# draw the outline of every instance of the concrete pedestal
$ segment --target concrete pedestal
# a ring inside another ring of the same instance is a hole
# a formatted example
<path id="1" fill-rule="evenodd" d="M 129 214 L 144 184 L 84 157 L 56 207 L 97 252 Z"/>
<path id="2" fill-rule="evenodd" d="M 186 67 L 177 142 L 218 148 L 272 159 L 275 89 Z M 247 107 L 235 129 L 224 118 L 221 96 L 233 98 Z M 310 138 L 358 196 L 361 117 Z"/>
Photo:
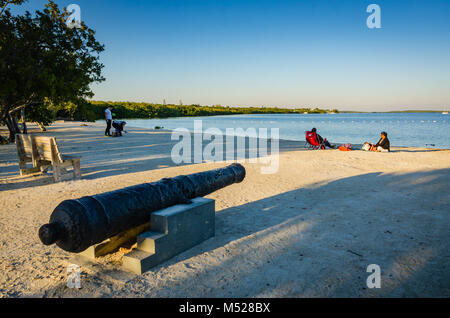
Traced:
<path id="1" fill-rule="evenodd" d="M 151 213 L 150 230 L 137 236 L 137 248 L 128 253 L 123 256 L 123 269 L 137 274 L 141 274 L 147 271 L 151 268 L 171 258 L 176 255 L 189 249 L 214 236 L 215 234 L 215 201 L 210 199 L 200 198 L 194 198 L 191 204 L 183 204 L 177 205 L 155 212 Z"/>

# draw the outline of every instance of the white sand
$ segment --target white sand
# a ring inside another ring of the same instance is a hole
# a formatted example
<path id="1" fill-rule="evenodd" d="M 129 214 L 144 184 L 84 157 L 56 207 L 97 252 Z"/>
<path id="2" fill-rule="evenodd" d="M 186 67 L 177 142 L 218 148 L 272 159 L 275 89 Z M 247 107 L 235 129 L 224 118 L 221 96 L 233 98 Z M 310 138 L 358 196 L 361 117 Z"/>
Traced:
<path id="1" fill-rule="evenodd" d="M 411 148 L 395 148 L 393 153 L 341 152 L 336 150 L 308 151 L 301 149 L 303 143 L 281 142 L 280 169 L 275 175 L 260 174 L 260 164 L 245 164 L 247 176 L 243 183 L 230 186 L 209 196 L 216 200 L 216 236 L 160 265 L 141 277 L 119 272 L 121 252 L 100 259 L 100 265 L 82 265 L 81 290 L 66 288 L 67 271 L 72 255 L 56 247 L 42 246 L 37 235 L 38 227 L 47 222 L 52 211 L 62 200 L 91 195 L 163 178 L 221 167 L 226 163 L 211 163 L 177 166 L 170 159 L 171 142 L 169 132 L 129 128 L 130 133 L 122 138 L 106 138 L 102 136 L 104 126 L 91 124 L 82 128 L 79 123 L 59 123 L 52 126 L 46 134 L 56 136 L 63 154 L 82 154 L 83 180 L 53 184 L 48 177 L 19 178 L 15 145 L 0 146 L 0 297 L 34 296 L 39 297 L 308 297 L 355 297 L 368 296 L 391 297 L 450 297 L 450 150 L 431 150 Z M 366 284 L 368 264 L 379 264 L 382 277 L 382 289 L 368 289 Z"/>

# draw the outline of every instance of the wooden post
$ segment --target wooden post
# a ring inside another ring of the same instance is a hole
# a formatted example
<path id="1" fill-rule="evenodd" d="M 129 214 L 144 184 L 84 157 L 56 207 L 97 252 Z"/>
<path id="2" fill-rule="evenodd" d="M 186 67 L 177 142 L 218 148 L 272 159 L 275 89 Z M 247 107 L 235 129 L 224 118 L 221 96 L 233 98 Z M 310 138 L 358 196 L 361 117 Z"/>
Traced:
<path id="1" fill-rule="evenodd" d="M 37 147 L 36 143 L 33 137 L 29 135 L 25 136 L 27 137 L 30 143 L 31 147 L 32 155 L 32 159 L 33 167 L 36 168 L 40 168 L 40 156 Z"/>
<path id="2" fill-rule="evenodd" d="M 61 166 L 62 160 L 61 160 L 59 152 L 57 147 L 55 138 L 51 138 L 50 141 L 51 156 L 53 173 L 53 177 L 55 182 L 59 182 L 61 179 L 61 173 L 62 175 Z"/>
<path id="3" fill-rule="evenodd" d="M 60 163 L 54 162 L 52 163 L 53 177 L 54 182 L 59 182 L 61 179 L 61 168 L 59 164 Z"/>
<path id="4" fill-rule="evenodd" d="M 80 160 L 78 157 L 77 159 L 73 159 L 73 170 L 74 178 L 76 179 L 80 179 L 81 177 L 81 169 Z"/>

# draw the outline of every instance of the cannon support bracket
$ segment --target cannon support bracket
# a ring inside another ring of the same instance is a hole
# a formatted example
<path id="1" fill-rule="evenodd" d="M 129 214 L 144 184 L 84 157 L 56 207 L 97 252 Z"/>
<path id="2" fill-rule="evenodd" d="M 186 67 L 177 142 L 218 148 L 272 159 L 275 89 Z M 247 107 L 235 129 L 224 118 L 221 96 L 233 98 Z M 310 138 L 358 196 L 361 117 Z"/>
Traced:
<path id="1" fill-rule="evenodd" d="M 123 232 L 106 240 L 101 243 L 90 246 L 89 248 L 82 252 L 77 254 L 82 257 L 90 260 L 94 260 L 98 257 L 100 257 L 116 251 L 121 247 L 130 248 L 133 244 L 137 242 L 137 236 L 142 233 L 150 229 L 150 225 L 151 224 L 147 223 Z"/>
<path id="2" fill-rule="evenodd" d="M 215 201 L 211 199 L 207 199 L 199 197 L 191 200 L 191 204 L 179 204 L 151 213 L 150 226 L 145 225 L 120 234 L 116 237 L 104 242 L 90 247 L 86 251 L 77 254 L 86 258 L 92 259 L 118 248 L 118 242 L 129 240 L 132 236 L 136 237 L 137 247 L 123 256 L 123 263 L 122 268 L 126 271 L 132 272 L 136 274 L 142 274 L 157 265 L 199 244 L 215 235 Z"/>

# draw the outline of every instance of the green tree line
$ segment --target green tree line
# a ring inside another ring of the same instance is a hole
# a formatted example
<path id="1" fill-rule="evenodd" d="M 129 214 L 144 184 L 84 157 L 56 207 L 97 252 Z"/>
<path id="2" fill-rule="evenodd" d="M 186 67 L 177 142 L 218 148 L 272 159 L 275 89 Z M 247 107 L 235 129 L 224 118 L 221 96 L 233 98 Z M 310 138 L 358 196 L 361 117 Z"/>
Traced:
<path id="1" fill-rule="evenodd" d="M 233 107 L 217 105 L 213 106 L 187 105 L 168 105 L 147 103 L 91 101 L 89 102 L 82 102 L 77 106 L 72 103 L 65 104 L 54 108 L 56 117 L 77 120 L 82 120 L 93 121 L 104 118 L 104 111 L 109 105 L 114 108 L 113 112 L 116 118 L 141 119 L 178 117 L 210 116 L 221 115 L 254 114 L 291 114 L 306 113 L 317 114 L 331 112 L 338 113 L 337 109 L 330 110 L 315 108 L 289 108 L 267 107 Z"/>

